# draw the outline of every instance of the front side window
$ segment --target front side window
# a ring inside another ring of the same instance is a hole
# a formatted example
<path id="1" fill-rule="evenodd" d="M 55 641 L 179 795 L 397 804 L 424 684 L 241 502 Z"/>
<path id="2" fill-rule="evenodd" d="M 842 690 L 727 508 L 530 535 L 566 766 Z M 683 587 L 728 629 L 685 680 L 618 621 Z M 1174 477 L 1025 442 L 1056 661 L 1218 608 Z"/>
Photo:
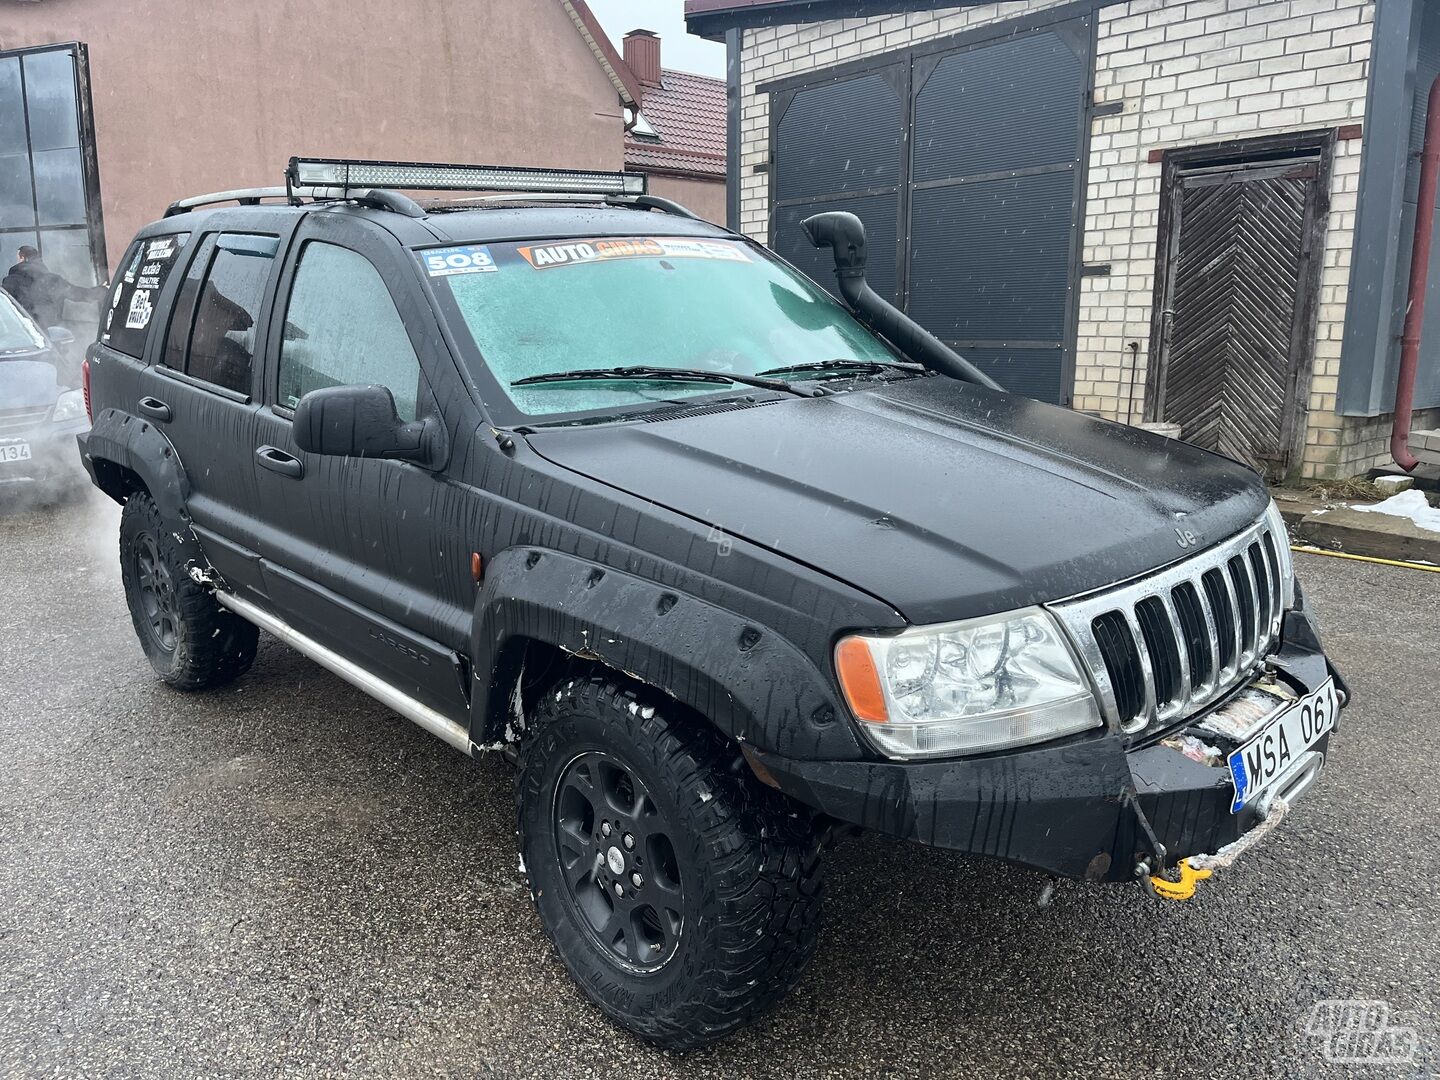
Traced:
<path id="1" fill-rule="evenodd" d="M 483 361 L 517 409 L 529 417 L 595 410 L 716 393 L 716 384 L 627 381 L 512 384 L 526 377 L 577 369 L 636 365 L 695 368 L 719 374 L 753 375 L 776 368 L 841 360 L 893 364 L 894 355 L 829 296 L 807 280 L 742 241 L 668 237 L 625 237 L 530 243 L 500 243 L 418 251 L 422 267 L 444 299 L 447 292 Z"/>
<path id="2" fill-rule="evenodd" d="M 393 393 L 398 414 L 405 422 L 416 419 L 420 366 L 402 320 L 380 274 L 365 256 L 335 245 L 312 240 L 302 251 L 287 309 L 280 354 L 278 404 L 292 409 L 311 390 L 338 385 L 376 384 L 388 387 Z"/>
<path id="3" fill-rule="evenodd" d="M 217 243 L 198 297 L 187 353 L 185 372 L 195 378 L 239 393 L 250 393 L 259 310 L 273 262 L 273 255 L 259 252 L 273 248 L 273 238 L 255 238 L 261 242 L 248 245 L 244 236 L 223 236 Z"/>

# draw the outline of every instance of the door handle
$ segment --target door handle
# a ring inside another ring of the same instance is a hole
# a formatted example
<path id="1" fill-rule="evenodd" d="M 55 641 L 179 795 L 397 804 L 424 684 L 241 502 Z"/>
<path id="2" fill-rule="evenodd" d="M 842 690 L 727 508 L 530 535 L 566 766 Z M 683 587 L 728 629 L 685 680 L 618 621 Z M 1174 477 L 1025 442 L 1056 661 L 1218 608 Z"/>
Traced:
<path id="1" fill-rule="evenodd" d="M 274 446 L 262 446 L 256 452 L 256 459 L 261 466 L 280 475 L 296 479 L 302 478 L 304 471 L 304 464 L 300 459 Z"/>
<path id="2" fill-rule="evenodd" d="M 168 404 L 152 396 L 141 397 L 138 403 L 139 412 L 155 420 L 162 422 L 169 422 L 172 418 L 172 412 Z"/>

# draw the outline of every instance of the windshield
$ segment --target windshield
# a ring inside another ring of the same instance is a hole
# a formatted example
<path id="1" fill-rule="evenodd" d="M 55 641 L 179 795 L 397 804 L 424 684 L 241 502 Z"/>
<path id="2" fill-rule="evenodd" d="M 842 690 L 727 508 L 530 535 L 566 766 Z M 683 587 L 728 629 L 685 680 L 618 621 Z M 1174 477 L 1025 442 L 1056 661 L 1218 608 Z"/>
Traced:
<path id="1" fill-rule="evenodd" d="M 13 300 L 8 294 L 0 292 L 0 354 L 15 352 L 30 352 L 46 347 L 46 339 L 36 324 Z"/>
<path id="2" fill-rule="evenodd" d="M 775 368 L 837 360 L 894 363 L 893 355 L 828 295 L 803 278 L 740 241 L 666 237 L 632 237 L 528 243 L 502 243 L 417 252 L 438 291 L 449 294 L 488 369 L 515 407 L 529 417 L 608 409 L 730 391 L 724 384 L 635 380 L 567 381 L 515 386 L 517 379 L 578 369 L 638 365 L 752 375 Z"/>

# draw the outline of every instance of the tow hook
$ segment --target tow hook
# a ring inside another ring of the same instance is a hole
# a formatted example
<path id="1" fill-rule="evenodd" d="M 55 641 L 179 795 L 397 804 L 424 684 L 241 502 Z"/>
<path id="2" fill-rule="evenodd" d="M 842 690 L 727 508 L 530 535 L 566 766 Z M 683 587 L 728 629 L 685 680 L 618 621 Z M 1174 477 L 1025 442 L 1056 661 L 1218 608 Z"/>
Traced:
<path id="1" fill-rule="evenodd" d="M 1177 865 L 1177 877 L 1172 879 L 1161 874 L 1152 874 L 1149 858 L 1138 861 L 1135 868 L 1135 875 L 1144 889 L 1151 897 L 1162 900 L 1185 901 L 1193 897 L 1198 883 L 1211 877 L 1212 869 L 1199 869 L 1192 865 L 1190 858 L 1182 858 Z"/>

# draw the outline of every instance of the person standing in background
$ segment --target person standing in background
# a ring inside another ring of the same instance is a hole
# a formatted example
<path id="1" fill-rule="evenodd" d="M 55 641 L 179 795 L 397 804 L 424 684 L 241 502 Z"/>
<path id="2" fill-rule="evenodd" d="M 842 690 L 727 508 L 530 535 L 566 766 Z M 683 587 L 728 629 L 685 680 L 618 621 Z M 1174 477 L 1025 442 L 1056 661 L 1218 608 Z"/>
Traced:
<path id="1" fill-rule="evenodd" d="M 61 324 L 65 300 L 92 301 L 101 300 L 108 290 L 107 286 L 84 287 L 73 284 L 60 275 L 49 270 L 43 262 L 37 249 L 27 244 L 18 249 L 19 262 L 12 266 L 0 285 L 45 328 Z"/>

